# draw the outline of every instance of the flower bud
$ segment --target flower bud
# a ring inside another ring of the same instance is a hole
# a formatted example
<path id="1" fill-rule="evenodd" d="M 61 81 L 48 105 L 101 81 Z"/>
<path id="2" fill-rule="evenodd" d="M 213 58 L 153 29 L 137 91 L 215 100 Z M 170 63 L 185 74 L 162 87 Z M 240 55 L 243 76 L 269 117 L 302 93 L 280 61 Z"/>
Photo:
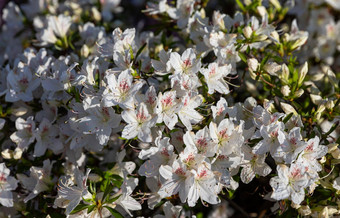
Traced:
<path id="1" fill-rule="evenodd" d="M 301 37 L 294 42 L 291 46 L 291 50 L 294 50 L 305 44 L 308 38 L 308 36 L 303 36 Z"/>
<path id="2" fill-rule="evenodd" d="M 320 104 L 316 112 L 316 118 L 318 121 L 321 117 L 322 112 L 326 109 L 324 104 Z"/>
<path id="3" fill-rule="evenodd" d="M 263 41 L 267 39 L 269 37 L 267 35 L 261 34 L 260 35 L 256 35 L 255 40 L 256 41 Z"/>
<path id="4" fill-rule="evenodd" d="M 304 92 L 304 90 L 302 89 L 300 89 L 296 91 L 295 94 L 296 97 L 300 97 Z"/>
<path id="5" fill-rule="evenodd" d="M 255 80 L 256 79 L 256 75 L 255 72 L 257 71 L 259 64 L 257 60 L 258 59 L 252 58 L 251 58 L 247 60 L 247 63 L 248 65 L 251 78 Z"/>
<path id="6" fill-rule="evenodd" d="M 302 216 L 306 216 L 310 215 L 312 211 L 311 210 L 309 206 L 307 205 L 302 205 L 298 210 L 298 211 Z"/>
<path id="7" fill-rule="evenodd" d="M 282 72 L 280 78 L 281 79 L 283 83 L 288 84 L 289 82 L 289 69 L 286 64 L 282 64 L 281 68 L 282 70 Z"/>
<path id="8" fill-rule="evenodd" d="M 17 160 L 21 158 L 23 153 L 23 150 L 18 147 L 14 150 L 13 154 L 13 158 Z"/>
<path id="9" fill-rule="evenodd" d="M 289 34 L 287 33 L 285 33 L 282 38 L 284 42 L 288 42 L 290 38 Z"/>
<path id="10" fill-rule="evenodd" d="M 281 94 L 282 92 L 283 96 L 287 96 L 285 97 L 289 96 L 289 95 L 291 91 L 288 85 L 285 85 L 281 87 Z"/>
<path id="11" fill-rule="evenodd" d="M 334 101 L 330 100 L 328 101 L 327 101 L 325 106 L 326 106 L 327 109 L 332 110 L 334 107 L 335 106 Z"/>
<path id="12" fill-rule="evenodd" d="M 28 111 L 28 109 L 24 107 L 20 107 L 12 109 L 12 115 L 17 116 L 15 117 L 19 117 L 25 115 Z"/>
<path id="13" fill-rule="evenodd" d="M 269 0 L 269 1 L 273 6 L 274 4 L 274 7 L 278 10 L 280 10 L 282 7 L 279 1 L 277 0 Z"/>
<path id="14" fill-rule="evenodd" d="M 246 39 L 247 37 L 247 39 L 251 38 L 253 31 L 251 27 L 249 26 L 247 26 L 243 28 L 243 33 Z"/>
<path id="15" fill-rule="evenodd" d="M 298 86 L 301 86 L 306 75 L 308 71 L 308 64 L 306 61 L 302 67 L 300 67 L 298 74 Z"/>
<path id="16" fill-rule="evenodd" d="M 6 149 L 2 151 L 1 154 L 4 159 L 11 159 L 12 157 L 13 151 L 9 150 L 10 149 Z"/>
<path id="17" fill-rule="evenodd" d="M 85 44 L 84 44 L 81 49 L 81 56 L 86 58 L 87 57 L 88 57 L 90 52 L 88 46 Z"/>
<path id="18" fill-rule="evenodd" d="M 270 34 L 272 38 L 276 40 L 278 44 L 280 42 L 280 38 L 278 33 L 276 32 L 278 31 L 273 30 L 275 31 L 271 32 L 271 34 Z"/>
<path id="19" fill-rule="evenodd" d="M 258 13 L 259 13 L 261 17 L 265 17 L 265 16 L 267 13 L 266 8 L 263 6 L 259 6 L 256 8 Z"/>
<path id="20" fill-rule="evenodd" d="M 325 156 L 324 156 L 318 161 L 322 164 L 325 163 L 327 160 Z"/>
<path id="21" fill-rule="evenodd" d="M 247 6 L 251 4 L 253 2 L 250 0 L 244 0 L 245 5 Z"/>
<path id="22" fill-rule="evenodd" d="M 283 111 L 287 114 L 294 113 L 292 114 L 297 115 L 297 113 L 295 109 L 290 105 L 286 103 L 281 102 L 280 104 L 282 109 L 283 109 Z"/>
<path id="23" fill-rule="evenodd" d="M 94 20 L 99 22 L 101 19 L 101 14 L 100 13 L 96 7 L 92 7 L 91 9 L 92 15 L 94 19 Z"/>
<path id="24" fill-rule="evenodd" d="M 320 95 L 310 94 L 311 101 L 316 105 L 319 105 L 322 101 L 322 97 Z"/>
<path id="25" fill-rule="evenodd" d="M 245 100 L 244 105 L 244 107 L 251 111 L 253 110 L 253 108 L 257 106 L 256 98 L 255 100 L 253 97 L 249 97 Z"/>
<path id="26" fill-rule="evenodd" d="M 333 157 L 335 159 L 340 159 L 340 148 L 339 150 L 338 145 L 337 143 L 333 143 L 326 146 L 328 146 L 328 153 L 330 153 Z"/>

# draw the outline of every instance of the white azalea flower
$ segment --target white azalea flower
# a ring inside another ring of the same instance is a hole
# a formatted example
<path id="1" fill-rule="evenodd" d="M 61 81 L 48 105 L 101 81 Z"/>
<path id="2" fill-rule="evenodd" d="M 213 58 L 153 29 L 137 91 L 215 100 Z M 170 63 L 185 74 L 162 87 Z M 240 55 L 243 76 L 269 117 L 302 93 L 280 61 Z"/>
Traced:
<path id="1" fill-rule="evenodd" d="M 230 92 L 228 86 L 226 82 L 223 78 L 230 74 L 231 69 L 231 65 L 219 66 L 218 67 L 218 63 L 213 62 L 215 63 L 211 63 L 208 65 L 208 69 L 203 68 L 202 70 L 201 68 L 201 72 L 204 76 L 208 86 L 208 92 L 209 94 L 213 94 L 215 90 L 220 93 L 223 94 L 227 94 Z"/>
<path id="2" fill-rule="evenodd" d="M 286 153 L 284 157 L 285 163 L 290 164 L 294 161 L 295 161 L 299 154 L 300 153 L 302 152 L 307 145 L 308 144 L 303 141 L 302 142 L 302 137 L 300 131 L 301 131 L 300 127 L 293 127 L 295 128 L 291 129 L 289 133 L 286 137 L 286 138 L 282 144 L 283 149 Z"/>
<path id="3" fill-rule="evenodd" d="M 10 176 L 10 170 L 6 167 L 5 163 L 1 163 L 0 166 L 0 204 L 1 204 L 6 207 L 13 207 L 13 199 L 12 190 L 14 190 L 17 188 L 17 184 L 18 182 L 14 177 Z"/>
<path id="4" fill-rule="evenodd" d="M 33 96 L 32 93 L 40 84 L 40 79 L 35 77 L 34 75 L 28 66 L 23 64 L 21 61 L 16 68 L 12 70 L 8 70 L 9 72 L 7 76 L 7 82 L 6 101 L 11 102 L 15 102 L 21 100 L 26 102 L 31 101 L 33 100 Z"/>
<path id="5" fill-rule="evenodd" d="M 178 116 L 187 129 L 190 130 L 192 129 L 192 124 L 196 124 L 203 120 L 203 116 L 194 109 L 198 107 L 202 104 L 203 100 L 203 98 L 201 95 L 191 96 L 188 95 L 188 94 L 183 97 L 182 98 L 182 106 L 180 110 L 178 112 Z"/>
<path id="6" fill-rule="evenodd" d="M 173 151 L 173 147 L 170 143 L 170 138 L 166 137 L 162 139 L 158 136 L 155 140 L 155 143 L 157 147 L 152 147 L 147 150 L 142 150 L 139 154 L 139 158 L 143 160 L 150 159 L 146 161 L 140 167 L 138 171 L 139 175 L 145 176 L 147 177 L 151 177 L 155 176 L 159 174 L 159 167 L 162 165 L 170 165 L 172 161 L 176 158 L 177 154 L 176 156 Z"/>
<path id="7" fill-rule="evenodd" d="M 155 111 L 155 112 L 158 116 L 157 124 L 158 123 L 160 123 L 164 121 L 164 122 L 169 129 L 173 129 L 176 124 L 178 120 L 178 118 L 176 114 L 179 110 L 180 108 L 180 104 L 178 100 L 176 98 L 176 91 L 169 91 L 162 94 L 160 91 L 158 98 L 157 105 Z"/>
<path id="8" fill-rule="evenodd" d="M 169 61 L 171 65 L 174 69 L 175 70 L 175 74 L 189 74 L 195 75 L 199 70 L 201 66 L 201 61 L 197 60 L 195 52 L 192 48 L 187 48 L 183 53 L 181 57 L 177 52 L 171 52 Z"/>
<path id="9" fill-rule="evenodd" d="M 270 184 L 273 189 L 273 194 L 272 192 L 271 198 L 278 200 L 288 199 L 292 200 L 296 204 L 300 204 L 304 200 L 305 194 L 304 188 L 306 188 L 308 183 L 308 179 L 303 166 L 298 164 L 293 164 L 289 167 L 285 165 L 278 165 L 277 168 L 278 176 L 274 177 L 270 180 Z"/>
<path id="10" fill-rule="evenodd" d="M 308 166 L 307 169 L 309 171 L 314 171 L 318 172 L 322 170 L 322 167 L 318 161 L 320 158 L 327 154 L 328 150 L 328 146 L 320 145 L 320 139 L 317 135 L 315 137 L 308 140 L 306 146 L 304 146 L 304 150 L 302 152 L 299 156 L 297 162 L 306 164 Z"/>
<path id="11" fill-rule="evenodd" d="M 72 23 L 71 18 L 71 17 L 61 14 L 57 16 L 59 17 L 53 16 L 48 17 L 48 24 L 52 29 L 56 36 L 60 37 L 61 38 L 65 37 Z"/>
<path id="12" fill-rule="evenodd" d="M 112 107 L 103 107 L 100 103 L 98 98 L 94 97 L 89 97 L 83 100 L 84 108 L 87 114 L 87 116 L 81 118 L 76 120 L 74 125 L 77 131 L 81 132 L 85 134 L 95 134 L 100 145 L 105 145 L 108 141 L 111 134 L 113 128 L 117 128 L 119 125 L 121 120 L 121 116 L 115 113 Z"/>
<path id="13" fill-rule="evenodd" d="M 253 153 L 251 147 L 247 146 L 249 145 L 245 145 L 242 147 L 244 154 L 244 158 L 242 166 L 243 167 L 241 172 L 240 177 L 243 183 L 247 184 L 251 182 L 255 176 L 256 174 L 262 176 L 266 176 L 272 171 L 270 167 L 265 163 L 266 155 L 257 155 Z"/>
<path id="14" fill-rule="evenodd" d="M 176 206 L 175 206 L 168 201 L 166 202 L 165 202 L 163 206 L 163 210 L 165 215 L 157 215 L 152 218 L 168 218 L 172 217 L 173 218 L 177 218 L 179 217 L 183 207 L 178 205 Z"/>
<path id="15" fill-rule="evenodd" d="M 281 122 L 267 126 L 262 126 L 260 129 L 260 133 L 263 138 L 260 142 L 257 143 L 255 147 L 253 147 L 253 152 L 256 154 L 265 154 L 266 152 L 270 152 L 270 153 L 275 160 L 281 162 L 286 154 L 286 153 L 283 149 L 285 148 L 281 145 L 284 143 L 286 137 L 284 133 L 284 124 Z"/>
<path id="16" fill-rule="evenodd" d="M 42 168 L 38 167 L 34 167 L 34 166 L 30 168 L 30 175 L 29 177 L 23 174 L 17 174 L 17 177 L 19 180 L 24 186 L 27 189 L 31 192 L 24 200 L 25 203 L 30 200 L 37 196 L 40 192 L 47 191 L 48 187 L 51 183 L 52 182 L 50 176 L 51 169 L 53 164 L 53 161 L 51 164 L 50 160 L 46 160 L 43 162 L 43 166 Z"/>
<path id="17" fill-rule="evenodd" d="M 159 57 L 159 61 L 157 60 L 153 60 L 152 58 L 151 62 L 152 66 L 155 70 L 155 74 L 160 75 L 165 75 L 171 73 L 171 66 L 169 61 L 171 52 L 171 50 L 167 52 L 166 52 L 163 50 L 161 50 L 158 55 Z"/>
<path id="18" fill-rule="evenodd" d="M 155 125 L 156 121 L 157 121 L 155 116 L 154 119 L 149 113 L 147 107 L 144 103 L 141 103 L 138 107 L 136 111 L 134 110 L 124 110 L 122 113 L 122 117 L 127 124 L 124 128 L 122 133 L 122 137 L 129 139 L 134 139 L 137 135 L 139 139 L 144 142 L 152 142 L 151 128 Z"/>
<path id="19" fill-rule="evenodd" d="M 123 162 L 123 158 L 124 159 L 126 155 L 126 151 L 124 148 L 121 152 L 117 153 L 117 158 L 116 162 L 117 162 L 115 166 L 110 170 L 110 173 L 118 175 L 123 178 L 130 174 L 135 170 L 136 166 L 136 165 L 133 161 Z"/>
<path id="20" fill-rule="evenodd" d="M 172 165 L 172 166 L 167 165 L 163 165 L 159 168 L 159 172 L 161 176 L 166 180 L 164 181 L 166 182 L 162 183 L 162 186 L 158 192 L 158 193 L 162 198 L 169 197 L 178 193 L 182 203 L 186 202 L 186 200 L 188 196 L 189 188 L 193 185 L 193 181 L 191 180 L 192 174 L 182 162 L 178 160 L 176 160 Z"/>
<path id="21" fill-rule="evenodd" d="M 113 74 L 108 74 L 106 77 L 108 85 L 103 94 L 103 102 L 105 107 L 110 107 L 118 104 L 120 106 L 125 109 L 126 108 L 130 109 L 133 108 L 134 97 L 135 95 L 138 91 L 144 84 L 144 82 L 140 81 L 133 83 L 133 78 L 131 74 L 131 70 L 124 70 L 118 77 L 118 78 Z"/>
<path id="22" fill-rule="evenodd" d="M 84 176 L 82 172 L 80 172 L 78 168 L 74 168 L 74 180 L 76 184 L 76 186 L 74 183 L 71 179 L 64 176 L 60 179 L 58 186 L 58 197 L 55 202 L 55 204 L 60 205 L 60 204 L 65 205 L 67 205 L 65 215 L 69 215 L 72 211 L 80 202 L 83 198 L 86 199 L 90 197 L 90 193 L 88 192 L 86 183 L 88 176 L 90 172 L 90 169 L 87 169 L 86 173 Z"/>
<path id="23" fill-rule="evenodd" d="M 199 166 L 197 170 L 191 170 L 195 177 L 190 177 L 190 180 L 185 182 L 191 184 L 190 187 L 188 194 L 188 204 L 191 208 L 195 206 L 198 199 L 201 198 L 201 200 L 205 201 L 211 204 L 216 204 L 220 203 L 220 200 L 217 195 L 217 182 L 213 173 L 210 169 L 210 164 L 204 163 Z"/>
<path id="24" fill-rule="evenodd" d="M 33 120 L 33 116 L 29 116 L 26 121 L 20 117 L 18 118 L 17 119 L 15 123 L 16 129 L 19 131 L 14 132 L 10 137 L 12 141 L 16 143 L 19 148 L 23 150 L 27 149 L 30 144 L 34 142 L 35 138 L 35 133 L 34 135 L 35 127 L 35 123 Z"/>
<path id="25" fill-rule="evenodd" d="M 241 123 L 240 125 L 236 126 L 231 119 L 225 119 L 220 122 L 218 126 L 215 123 L 211 122 L 209 126 L 210 131 L 210 135 L 213 141 L 217 144 L 218 144 L 218 148 L 217 153 L 224 155 L 228 155 L 235 152 L 238 153 L 240 152 L 241 146 L 243 144 L 244 140 L 242 133 L 243 131 L 243 124 Z"/>
<path id="26" fill-rule="evenodd" d="M 121 188 L 122 190 L 122 194 L 114 203 L 120 206 L 131 216 L 132 216 L 130 210 L 141 210 L 142 208 L 140 204 L 140 203 L 130 196 L 138 184 L 138 179 L 136 178 L 126 178 Z"/>
<path id="27" fill-rule="evenodd" d="M 59 129 L 54 125 L 52 125 L 50 121 L 45 118 L 44 118 L 40 124 L 39 123 L 39 127 L 35 132 L 35 137 L 37 141 L 35 145 L 34 154 L 34 156 L 39 157 L 45 154 L 45 153 L 47 149 L 51 149 L 55 154 L 62 152 L 61 151 L 64 147 L 62 143 L 57 137 L 59 134 Z"/>
<path id="28" fill-rule="evenodd" d="M 209 129 L 205 126 L 204 128 L 200 130 L 195 134 L 194 133 L 189 131 L 184 134 L 183 139 L 184 142 L 186 146 L 192 150 L 196 151 L 196 152 L 204 155 L 207 157 L 212 157 L 215 155 L 217 148 L 217 144 L 211 139 Z"/>

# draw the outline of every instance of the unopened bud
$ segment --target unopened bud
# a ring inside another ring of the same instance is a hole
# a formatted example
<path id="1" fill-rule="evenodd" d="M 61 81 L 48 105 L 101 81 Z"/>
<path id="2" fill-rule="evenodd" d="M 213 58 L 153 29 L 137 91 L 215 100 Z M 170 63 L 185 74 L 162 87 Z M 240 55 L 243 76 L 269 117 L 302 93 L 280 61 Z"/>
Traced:
<path id="1" fill-rule="evenodd" d="M 253 31 L 251 27 L 249 26 L 247 26 L 243 28 L 243 33 L 246 39 L 247 37 L 247 39 L 251 38 Z"/>
<path id="2" fill-rule="evenodd" d="M 306 61 L 302 67 L 301 66 L 298 72 L 298 86 L 301 86 L 306 75 L 308 71 L 308 64 Z"/>
<path id="3" fill-rule="evenodd" d="M 326 106 L 327 109 L 332 110 L 333 109 L 335 104 L 334 103 L 332 100 L 328 100 L 330 101 L 327 101 L 325 106 Z"/>
<path id="4" fill-rule="evenodd" d="M 282 72 L 280 76 L 280 78 L 284 84 L 288 84 L 289 82 L 289 69 L 286 64 L 282 64 L 281 68 Z"/>
<path id="5" fill-rule="evenodd" d="M 302 216 L 306 216 L 310 215 L 312 211 L 311 210 L 309 206 L 307 205 L 302 205 L 298 210 L 298 211 Z"/>
<path id="6" fill-rule="evenodd" d="M 282 109 L 283 109 L 283 111 L 287 114 L 294 113 L 292 114 L 297 115 L 297 113 L 295 109 L 290 105 L 286 103 L 281 102 L 280 104 Z"/>
<path id="7" fill-rule="evenodd" d="M 282 7 L 279 1 L 277 0 L 269 0 L 270 3 L 274 5 L 274 7 L 278 10 L 280 10 Z"/>
<path id="8" fill-rule="evenodd" d="M 295 94 L 296 97 L 300 97 L 304 92 L 304 90 L 302 89 L 300 89 L 296 91 Z"/>
<path id="9" fill-rule="evenodd" d="M 254 72 L 256 72 L 259 65 L 258 61 L 256 60 L 258 59 L 252 58 L 251 58 L 247 60 L 247 62 L 249 69 L 248 67 L 250 74 L 251 78 L 255 80 L 256 78 L 256 73 Z"/>
<path id="10" fill-rule="evenodd" d="M 282 92 L 283 96 L 287 96 L 285 97 L 289 96 L 289 95 L 291 91 L 288 85 L 285 85 L 281 87 L 281 94 Z"/>
<path id="11" fill-rule="evenodd" d="M 2 151 L 1 154 L 4 159 L 11 159 L 13 154 L 13 151 L 9 150 L 10 149 L 6 149 Z"/>
<path id="12" fill-rule="evenodd" d="M 291 46 L 291 50 L 294 50 L 305 44 L 308 38 L 308 36 L 304 36 L 302 37 L 301 37 L 294 42 Z"/>
<path id="13" fill-rule="evenodd" d="M 87 57 L 88 57 L 90 52 L 88 46 L 85 44 L 84 44 L 81 49 L 81 56 L 86 58 Z"/>
<path id="14" fill-rule="evenodd" d="M 91 9 L 92 15 L 95 21 L 100 21 L 101 19 L 101 14 L 96 7 L 92 7 Z"/>
<path id="15" fill-rule="evenodd" d="M 272 31 L 274 32 L 270 32 L 272 33 L 270 34 L 272 38 L 276 40 L 278 42 L 280 42 L 280 38 L 278 33 L 276 32 L 278 31 Z"/>
<path id="16" fill-rule="evenodd" d="M 267 13 L 266 8 L 263 6 L 258 6 L 257 9 L 258 14 L 259 13 L 261 17 L 265 17 L 265 16 Z"/>
<path id="17" fill-rule="evenodd" d="M 17 147 L 14 151 L 13 154 L 13 158 L 17 160 L 21 158 L 23 153 L 23 150 Z"/>

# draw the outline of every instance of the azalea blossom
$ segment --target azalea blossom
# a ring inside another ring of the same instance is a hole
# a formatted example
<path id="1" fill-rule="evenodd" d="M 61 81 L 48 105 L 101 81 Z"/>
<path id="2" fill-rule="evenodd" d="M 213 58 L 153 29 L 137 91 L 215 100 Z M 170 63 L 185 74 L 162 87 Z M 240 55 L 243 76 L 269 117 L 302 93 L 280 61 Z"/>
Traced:
<path id="1" fill-rule="evenodd" d="M 270 180 L 270 184 L 273 189 L 273 193 L 270 197 L 276 200 L 288 199 L 292 200 L 296 204 L 300 204 L 304 199 L 305 195 L 304 188 L 306 188 L 308 183 L 308 179 L 305 170 L 305 168 L 298 164 L 293 164 L 289 167 L 285 165 L 278 165 L 277 168 L 278 176 L 274 177 Z"/>
<path id="2" fill-rule="evenodd" d="M 87 185 L 86 184 L 90 171 L 90 169 L 87 170 L 85 176 L 78 168 L 74 168 L 74 183 L 69 177 L 65 177 L 65 176 L 61 178 L 60 179 L 58 186 L 58 197 L 55 202 L 56 205 L 65 205 L 63 202 L 66 202 L 66 213 L 64 214 L 69 215 L 72 211 L 80 202 L 83 199 L 89 198 L 91 196 L 87 189 Z"/>
<path id="3" fill-rule="evenodd" d="M 158 118 L 157 123 L 161 123 L 163 121 L 169 129 L 173 129 L 176 124 L 178 120 L 178 118 L 176 114 L 179 110 L 180 108 L 180 104 L 178 100 L 176 98 L 176 91 L 171 91 L 167 92 L 163 93 L 165 94 L 159 93 L 157 104 L 155 111 L 155 112 L 158 116 Z"/>
<path id="4" fill-rule="evenodd" d="M 50 176 L 51 169 L 53 164 L 53 161 L 52 164 L 49 160 L 45 160 L 43 163 L 43 167 L 42 168 L 38 167 L 31 167 L 30 171 L 30 175 L 29 177 L 23 174 L 17 174 L 17 177 L 19 180 L 25 187 L 27 189 L 31 192 L 24 200 L 25 203 L 30 200 L 37 196 L 40 192 L 47 191 L 52 183 Z"/>
<path id="5" fill-rule="evenodd" d="M 14 177 L 10 176 L 10 170 L 6 167 L 5 163 L 1 163 L 0 166 L 0 202 L 3 206 L 8 207 L 13 207 L 13 196 L 12 191 L 16 189 L 17 188 L 17 184 L 18 182 Z"/>
<path id="6" fill-rule="evenodd" d="M 18 118 L 17 119 L 15 123 L 16 125 L 16 129 L 19 130 L 15 132 L 10 136 L 11 140 L 17 144 L 18 148 L 24 150 L 28 148 L 29 144 L 33 143 L 35 139 L 35 123 L 32 116 L 29 116 L 26 121 L 20 117 Z"/>
<path id="7" fill-rule="evenodd" d="M 137 136 L 141 140 L 145 142 L 152 142 L 151 127 L 153 127 L 157 120 L 158 119 L 149 114 L 147 107 L 144 103 L 142 103 L 138 106 L 137 111 L 131 110 L 124 110 L 122 114 L 122 118 L 129 124 L 124 127 L 124 129 L 122 133 L 122 137 L 129 139 L 131 139 Z"/>
<path id="8" fill-rule="evenodd" d="M 207 83 L 209 89 L 208 92 L 209 94 L 213 94 L 215 90 L 220 93 L 223 94 L 228 94 L 229 92 L 229 88 L 226 82 L 223 78 L 227 76 L 230 73 L 231 69 L 231 65 L 220 66 L 219 67 L 217 63 L 211 63 L 208 65 L 208 69 L 201 69 L 201 71 L 204 76 Z"/>
<path id="9" fill-rule="evenodd" d="M 108 85 L 103 94 L 103 103 L 105 107 L 110 107 L 119 104 L 122 108 L 126 108 L 130 109 L 133 108 L 133 97 L 143 85 L 144 83 L 140 81 L 133 83 L 133 78 L 130 70 L 126 70 L 119 74 L 118 78 L 113 74 L 108 74 L 106 77 Z"/>

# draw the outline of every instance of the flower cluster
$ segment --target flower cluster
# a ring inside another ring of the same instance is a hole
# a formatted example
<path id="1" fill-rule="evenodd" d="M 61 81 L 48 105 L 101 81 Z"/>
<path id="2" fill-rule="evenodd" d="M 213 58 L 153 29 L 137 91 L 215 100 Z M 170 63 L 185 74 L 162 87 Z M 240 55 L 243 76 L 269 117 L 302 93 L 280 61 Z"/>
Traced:
<path id="1" fill-rule="evenodd" d="M 339 47 L 340 26 L 337 15 L 340 5 L 336 0 L 316 1 L 290 1 L 282 4 L 277 0 L 266 2 L 255 0 L 236 1 L 230 5 L 237 11 L 233 14 L 215 10 L 219 2 L 202 0 L 150 1 L 143 5 L 143 20 L 135 23 L 124 13 L 136 13 L 135 8 L 141 7 L 136 1 L 104 0 L 99 1 L 85 0 L 72 1 L 30 0 L 18 5 L 10 1 L 3 11 L 0 39 L 0 143 L 1 147 L 0 168 L 0 214 L 4 216 L 56 216 L 62 213 L 69 217 L 113 217 L 134 216 L 155 217 L 226 216 L 234 212 L 228 201 L 237 206 L 237 194 L 242 193 L 245 186 L 258 186 L 255 191 L 262 199 L 271 202 L 266 210 L 278 214 L 323 216 L 340 215 L 340 170 L 339 125 L 340 119 Z M 237 207 L 241 214 L 248 213 Z M 132 24 L 139 28 L 129 28 Z"/>

